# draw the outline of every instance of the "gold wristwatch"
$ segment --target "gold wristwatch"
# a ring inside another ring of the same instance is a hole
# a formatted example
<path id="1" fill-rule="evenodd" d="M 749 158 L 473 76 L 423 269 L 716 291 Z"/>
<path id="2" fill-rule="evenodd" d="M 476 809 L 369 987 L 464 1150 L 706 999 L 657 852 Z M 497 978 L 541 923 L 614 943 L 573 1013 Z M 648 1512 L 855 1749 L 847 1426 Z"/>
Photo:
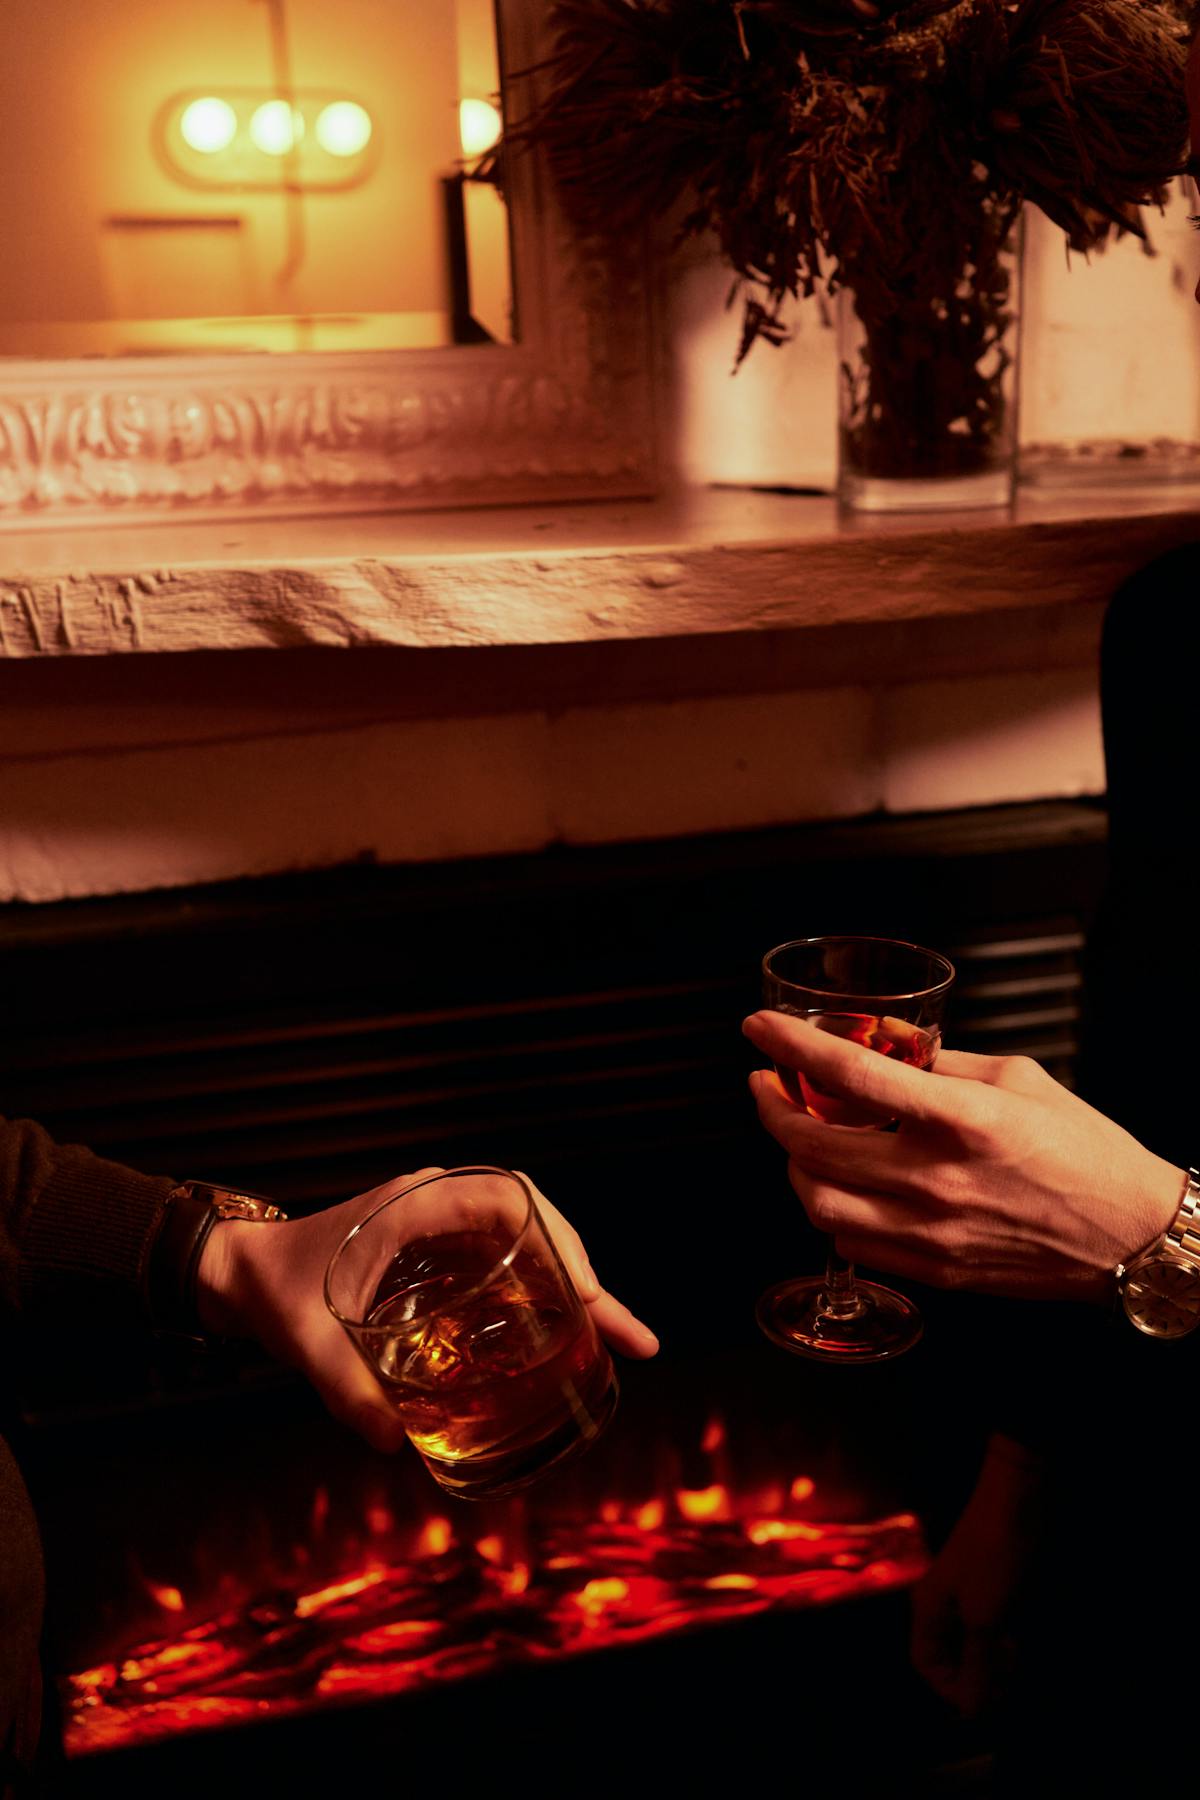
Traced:
<path id="1" fill-rule="evenodd" d="M 219 1220 L 234 1218 L 263 1222 L 285 1222 L 289 1216 L 267 1197 L 236 1189 L 196 1180 L 190 1180 L 178 1185 L 176 1192 L 185 1194 L 207 1205 Z"/>
<path id="2" fill-rule="evenodd" d="M 145 1272 L 146 1306 L 154 1328 L 164 1333 L 202 1338 L 203 1334 L 197 1312 L 196 1287 L 200 1257 L 210 1232 L 221 1220 L 236 1219 L 276 1222 L 286 1221 L 287 1214 L 266 1197 L 203 1181 L 193 1180 L 178 1184 L 165 1195 L 159 1226 L 147 1260 Z"/>
<path id="3" fill-rule="evenodd" d="M 1177 1339 L 1200 1327 L 1200 1171 L 1189 1169 L 1179 1210 L 1163 1237 L 1115 1270 L 1118 1290 L 1126 1314 L 1135 1327 L 1150 1338 Z"/>

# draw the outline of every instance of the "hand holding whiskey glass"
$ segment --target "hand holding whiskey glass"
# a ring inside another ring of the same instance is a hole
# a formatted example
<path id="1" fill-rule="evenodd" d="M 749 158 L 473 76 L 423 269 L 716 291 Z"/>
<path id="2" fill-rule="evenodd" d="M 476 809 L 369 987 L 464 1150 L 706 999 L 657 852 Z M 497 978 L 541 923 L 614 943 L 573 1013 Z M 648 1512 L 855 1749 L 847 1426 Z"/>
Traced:
<path id="1" fill-rule="evenodd" d="M 936 953 L 898 940 L 844 936 L 796 940 L 773 948 L 763 960 L 763 1000 L 766 1008 L 805 1019 L 813 1026 L 923 1069 L 931 1068 L 939 1050 L 946 997 L 955 977 L 952 964 Z M 826 1361 L 867 1362 L 893 1357 L 914 1346 L 922 1332 L 921 1314 L 913 1302 L 891 1288 L 857 1279 L 852 1265 L 830 1244 L 824 1275 L 789 1279 L 769 1289 L 758 1301 L 757 1317 L 765 1334 L 788 1351 Z M 792 1102 L 834 1130 L 888 1130 L 897 1122 L 856 1100 L 825 1093 L 800 1071 L 776 1063 L 778 1077 Z"/>
<path id="2" fill-rule="evenodd" d="M 615 1411 L 618 1389 L 613 1365 L 588 1309 L 581 1303 L 527 1182 L 520 1175 L 488 1166 L 434 1172 L 381 1202 L 346 1235 L 329 1264 L 325 1284 L 326 1303 L 370 1368 L 436 1482 L 459 1497 L 485 1499 L 516 1491 L 583 1450 L 598 1437 Z"/>

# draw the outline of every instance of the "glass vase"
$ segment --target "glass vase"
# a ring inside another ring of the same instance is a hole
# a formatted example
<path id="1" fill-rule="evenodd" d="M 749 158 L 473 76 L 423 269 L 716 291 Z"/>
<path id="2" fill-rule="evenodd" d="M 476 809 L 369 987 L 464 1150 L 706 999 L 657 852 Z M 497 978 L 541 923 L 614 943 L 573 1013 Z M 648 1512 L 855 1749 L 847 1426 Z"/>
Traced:
<path id="1" fill-rule="evenodd" d="M 1011 506 L 1016 482 L 1018 369 L 1022 237 L 1020 216 L 980 208 L 977 230 L 955 247 L 962 249 L 953 266 L 920 269 L 905 283 L 846 278 L 838 296 L 839 430 L 838 498 L 845 508 L 865 513 Z"/>

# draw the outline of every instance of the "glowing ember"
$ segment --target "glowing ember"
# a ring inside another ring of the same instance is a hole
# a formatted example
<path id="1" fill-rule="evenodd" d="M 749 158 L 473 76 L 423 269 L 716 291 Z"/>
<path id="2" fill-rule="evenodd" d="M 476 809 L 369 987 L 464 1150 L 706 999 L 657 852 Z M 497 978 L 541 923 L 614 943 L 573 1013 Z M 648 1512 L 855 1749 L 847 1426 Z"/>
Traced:
<path id="1" fill-rule="evenodd" d="M 574 1598 L 576 1602 L 586 1614 L 601 1611 L 611 1603 L 625 1600 L 629 1594 L 629 1583 L 621 1578 L 600 1578 L 589 1581 Z"/>
<path id="2" fill-rule="evenodd" d="M 298 1618 L 307 1618 L 344 1599 L 360 1594 L 384 1579 L 385 1570 L 373 1569 L 367 1572 L 329 1586 L 313 1593 L 302 1595 L 295 1602 L 295 1613 Z"/>
<path id="3" fill-rule="evenodd" d="M 789 1491 L 792 1502 L 801 1503 L 813 1495 L 815 1484 L 809 1476 L 798 1476 L 792 1481 Z"/>
<path id="4" fill-rule="evenodd" d="M 747 1534 L 754 1544 L 763 1545 L 773 1542 L 801 1541 L 819 1542 L 823 1534 L 823 1527 L 775 1519 L 753 1520 L 747 1527 Z"/>
<path id="5" fill-rule="evenodd" d="M 178 1588 L 171 1586 L 164 1586 L 149 1582 L 147 1586 L 151 1595 L 160 1607 L 167 1611 L 177 1613 L 183 1612 L 185 1608 L 184 1597 Z"/>
<path id="6" fill-rule="evenodd" d="M 701 1449 L 705 1454 L 712 1455 L 725 1446 L 726 1440 L 726 1432 L 724 1422 L 719 1415 L 710 1419 L 705 1429 L 701 1442 Z"/>
<path id="7" fill-rule="evenodd" d="M 675 1496 L 680 1512 L 685 1519 L 695 1522 L 728 1519 L 731 1515 L 730 1500 L 727 1490 L 720 1483 L 701 1490 L 679 1490 Z"/>
<path id="8" fill-rule="evenodd" d="M 866 1524 L 824 1524 L 739 1510 L 726 1486 L 677 1491 L 674 1501 L 608 1502 L 586 1521 L 528 1520 L 515 1513 L 472 1546 L 457 1545 L 448 1520 L 431 1518 L 421 1527 L 415 1555 L 349 1570 L 315 1591 L 297 1576 L 181 1629 L 176 1636 L 142 1644 L 68 1679 L 66 1739 L 73 1755 L 259 1718 L 390 1695 L 519 1662 L 554 1659 L 772 1610 L 825 1604 L 905 1585 L 921 1575 L 927 1562 L 917 1521 L 910 1513 Z"/>
<path id="9" fill-rule="evenodd" d="M 448 1520 L 438 1517 L 428 1519 L 421 1531 L 417 1546 L 418 1556 L 438 1556 L 447 1553 L 453 1544 L 453 1530 Z"/>
<path id="10" fill-rule="evenodd" d="M 526 1564 L 518 1563 L 511 1568 L 499 1571 L 498 1578 L 501 1591 L 507 1596 L 517 1596 L 524 1593 L 529 1585 L 531 1572 Z"/>

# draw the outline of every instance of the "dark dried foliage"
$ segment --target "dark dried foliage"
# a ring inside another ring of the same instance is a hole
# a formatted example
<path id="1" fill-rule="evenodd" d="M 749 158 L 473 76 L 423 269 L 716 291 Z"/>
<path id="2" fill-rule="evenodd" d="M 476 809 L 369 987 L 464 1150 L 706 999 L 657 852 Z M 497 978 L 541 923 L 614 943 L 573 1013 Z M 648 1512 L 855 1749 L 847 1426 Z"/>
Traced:
<path id="1" fill-rule="evenodd" d="M 1026 198 L 1062 227 L 1075 248 L 1091 248 L 1114 229 L 1141 232 L 1140 207 L 1161 202 L 1166 182 L 1183 167 L 1187 136 L 1184 82 L 1187 7 L 1146 0 L 919 0 L 899 8 L 882 0 L 559 0 L 553 14 L 558 39 L 545 101 L 514 135 L 547 146 L 566 195 L 585 217 L 621 231 L 683 207 L 682 234 L 713 231 L 731 265 L 750 287 L 741 354 L 759 337 L 778 342 L 785 297 L 849 284 L 866 319 L 942 304 L 967 265 L 987 283 L 999 234 Z"/>

